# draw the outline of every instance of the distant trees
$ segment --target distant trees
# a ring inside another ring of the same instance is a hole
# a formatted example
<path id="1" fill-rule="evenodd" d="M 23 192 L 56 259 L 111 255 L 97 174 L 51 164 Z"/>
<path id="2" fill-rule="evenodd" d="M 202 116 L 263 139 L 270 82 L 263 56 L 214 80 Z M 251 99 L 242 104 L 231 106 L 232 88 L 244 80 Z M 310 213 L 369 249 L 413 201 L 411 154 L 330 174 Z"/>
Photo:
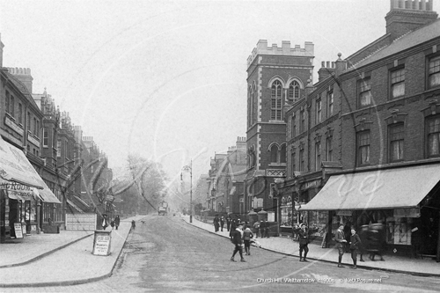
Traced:
<path id="1" fill-rule="evenodd" d="M 147 214 L 153 212 L 157 212 L 158 205 L 166 198 L 165 187 L 166 176 L 161 165 L 138 155 L 129 155 L 127 159 L 126 172 L 123 180 L 121 180 L 113 187 L 115 196 L 116 194 L 119 199 L 115 201 L 118 210 L 122 211 L 125 214 L 132 214 L 136 213 L 143 214 Z M 118 192 L 117 189 L 124 189 L 124 192 Z"/>

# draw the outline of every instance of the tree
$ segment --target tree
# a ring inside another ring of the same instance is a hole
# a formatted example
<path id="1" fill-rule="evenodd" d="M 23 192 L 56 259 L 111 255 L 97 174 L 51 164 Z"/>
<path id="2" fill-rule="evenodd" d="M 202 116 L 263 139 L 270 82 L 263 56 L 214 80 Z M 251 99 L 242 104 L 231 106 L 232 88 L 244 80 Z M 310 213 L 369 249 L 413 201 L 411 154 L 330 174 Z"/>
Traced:
<path id="1" fill-rule="evenodd" d="M 166 193 L 164 191 L 166 177 L 161 165 L 138 155 L 129 155 L 127 159 L 127 173 L 126 177 L 119 186 L 128 186 L 123 192 L 119 192 L 122 202 L 118 205 L 124 212 L 146 214 L 156 212 L 159 205 L 165 198 Z"/>

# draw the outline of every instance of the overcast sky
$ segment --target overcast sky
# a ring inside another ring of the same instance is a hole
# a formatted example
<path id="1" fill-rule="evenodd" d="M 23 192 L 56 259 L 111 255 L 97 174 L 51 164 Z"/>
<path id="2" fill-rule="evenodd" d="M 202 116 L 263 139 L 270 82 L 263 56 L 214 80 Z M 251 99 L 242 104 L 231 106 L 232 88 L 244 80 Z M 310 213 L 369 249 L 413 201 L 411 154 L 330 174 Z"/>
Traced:
<path id="1" fill-rule="evenodd" d="M 171 178 L 178 176 L 182 166 L 194 159 L 194 179 L 209 170 L 209 158 L 235 144 L 237 136 L 246 136 L 246 60 L 259 39 L 267 39 L 269 44 L 276 43 L 280 46 L 282 40 L 289 40 L 292 46 L 310 41 L 315 45 L 315 72 L 319 69 L 321 61 L 336 61 L 338 52 L 346 57 L 385 33 L 385 16 L 390 6 L 390 0 L 259 1 L 71 1 L 16 1 L 0 0 L 0 27 L 1 39 L 5 46 L 3 66 L 32 68 L 34 93 L 41 93 L 46 89 L 63 111 L 69 112 L 74 124 L 82 126 L 85 135 L 94 137 L 95 141 L 108 156 L 110 167 L 123 166 L 129 153 L 136 153 L 155 160 L 160 160 Z M 440 0 L 434 0 L 434 10 L 438 11 Z"/>

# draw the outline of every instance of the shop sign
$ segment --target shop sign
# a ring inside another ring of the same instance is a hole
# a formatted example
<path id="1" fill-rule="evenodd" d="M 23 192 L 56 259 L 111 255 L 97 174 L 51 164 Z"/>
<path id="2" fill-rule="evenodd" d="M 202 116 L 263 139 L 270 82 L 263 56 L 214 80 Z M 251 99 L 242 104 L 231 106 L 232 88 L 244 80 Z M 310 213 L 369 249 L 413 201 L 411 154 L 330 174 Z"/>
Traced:
<path id="1" fill-rule="evenodd" d="M 394 217 L 397 218 L 419 218 L 420 216 L 420 208 L 403 208 L 401 209 L 394 209 Z"/>
<path id="2" fill-rule="evenodd" d="M 24 134 L 24 130 L 19 126 L 12 120 L 7 116 L 5 118 L 5 124 L 11 128 L 13 130 L 19 134 L 22 135 Z"/>
<path id="3" fill-rule="evenodd" d="M 2 181 L 0 184 L 0 189 L 6 190 L 8 191 L 17 192 L 21 194 L 24 194 L 32 196 L 33 194 L 31 187 L 13 182 L 6 181 Z"/>
<path id="4" fill-rule="evenodd" d="M 95 231 L 94 238 L 93 247 L 93 251 L 91 252 L 95 255 L 102 255 L 107 256 L 110 254 L 111 240 L 111 231 Z"/>
<path id="5" fill-rule="evenodd" d="M 306 190 L 313 187 L 318 187 L 320 184 L 320 180 L 316 180 L 308 182 L 307 182 L 303 184 L 302 189 L 302 190 Z"/>
<path id="6" fill-rule="evenodd" d="M 352 216 L 352 211 L 346 210 L 340 210 L 342 211 L 337 211 L 337 215 L 340 216 Z"/>
<path id="7" fill-rule="evenodd" d="M 23 232 L 21 223 L 14 223 L 14 227 L 16 238 L 23 238 Z"/>

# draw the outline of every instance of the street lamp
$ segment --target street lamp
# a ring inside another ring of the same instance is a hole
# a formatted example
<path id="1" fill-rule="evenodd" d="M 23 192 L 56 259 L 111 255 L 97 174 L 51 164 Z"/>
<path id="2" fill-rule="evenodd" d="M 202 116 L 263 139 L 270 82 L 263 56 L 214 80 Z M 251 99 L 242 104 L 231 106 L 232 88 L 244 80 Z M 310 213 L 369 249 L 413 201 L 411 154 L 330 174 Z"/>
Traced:
<path id="1" fill-rule="evenodd" d="M 190 165 L 187 165 L 183 166 L 182 171 L 186 171 L 190 172 L 190 223 L 192 223 L 192 217 L 193 213 L 192 208 L 192 159 L 190 162 Z"/>

